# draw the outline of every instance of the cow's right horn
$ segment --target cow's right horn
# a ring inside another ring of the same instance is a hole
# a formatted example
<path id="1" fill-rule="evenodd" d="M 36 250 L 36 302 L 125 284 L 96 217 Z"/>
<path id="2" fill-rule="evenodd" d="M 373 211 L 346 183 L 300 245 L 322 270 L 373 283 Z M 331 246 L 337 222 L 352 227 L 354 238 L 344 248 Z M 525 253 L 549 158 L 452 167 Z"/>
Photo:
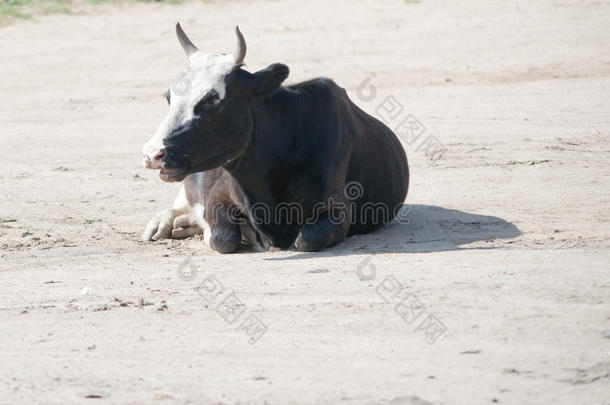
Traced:
<path id="1" fill-rule="evenodd" d="M 235 30 L 237 38 L 237 44 L 236 49 L 234 53 L 234 61 L 236 65 L 242 64 L 246 54 L 246 48 L 247 50 L 246 43 L 244 37 L 240 31 L 238 26 L 236 25 Z"/>
<path id="2" fill-rule="evenodd" d="M 176 33 L 179 41 L 188 58 L 189 57 L 200 50 L 193 44 L 181 28 L 180 23 L 176 23 Z"/>

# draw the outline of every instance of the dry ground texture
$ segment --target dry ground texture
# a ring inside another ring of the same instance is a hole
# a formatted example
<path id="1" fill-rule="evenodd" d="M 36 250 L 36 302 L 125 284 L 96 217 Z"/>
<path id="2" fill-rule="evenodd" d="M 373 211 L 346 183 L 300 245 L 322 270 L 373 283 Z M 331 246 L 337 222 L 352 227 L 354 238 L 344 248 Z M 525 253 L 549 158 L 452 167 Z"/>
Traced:
<path id="1" fill-rule="evenodd" d="M 608 1 L 465 1 L 282 0 L 97 5 L 72 15 L 55 14 L 0 27 L 0 141 L 3 170 L 0 174 L 0 231 L 2 292 L 0 302 L 0 403 L 29 403 L 356 404 L 610 404 L 610 107 L 610 5 Z M 162 183 L 155 172 L 142 169 L 140 152 L 168 108 L 161 95 L 186 61 L 172 30 L 177 19 L 204 51 L 228 52 L 234 48 L 233 26 L 238 22 L 248 42 L 247 68 L 255 70 L 277 61 L 291 66 L 290 83 L 320 75 L 333 77 L 357 103 L 372 114 L 390 96 L 427 128 L 422 138 L 404 140 L 412 171 L 407 224 L 397 222 L 374 234 L 356 237 L 322 253 L 304 254 L 293 251 L 220 255 L 207 249 L 199 238 L 144 243 L 138 238 L 149 218 L 171 204 L 179 185 Z M 448 149 L 439 160 L 431 162 L 421 144 L 430 135 Z M 359 96 L 358 87 L 372 72 L 376 95 Z M 214 279 L 225 287 L 219 299 L 206 294 Z M 235 298 L 244 304 L 233 314 L 222 310 Z M 263 322 L 267 331 L 246 328 L 253 318 Z M 390 293 L 391 283 L 401 283 L 401 294 Z"/>

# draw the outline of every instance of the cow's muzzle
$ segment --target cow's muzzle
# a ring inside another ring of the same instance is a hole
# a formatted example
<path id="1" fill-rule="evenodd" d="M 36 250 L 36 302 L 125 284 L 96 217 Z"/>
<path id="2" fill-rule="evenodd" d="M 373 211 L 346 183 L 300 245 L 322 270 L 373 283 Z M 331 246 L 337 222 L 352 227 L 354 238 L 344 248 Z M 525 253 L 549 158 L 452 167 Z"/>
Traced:
<path id="1" fill-rule="evenodd" d="M 163 164 L 163 158 L 165 154 L 163 150 L 158 150 L 151 153 L 143 153 L 143 163 L 146 168 L 153 169 L 161 169 Z"/>
<path id="2" fill-rule="evenodd" d="M 186 164 L 183 168 L 183 163 L 174 152 L 173 150 L 162 149 L 149 152 L 145 146 L 143 154 L 143 163 L 146 168 L 160 170 L 159 176 L 163 181 L 170 182 L 182 181 L 187 174 Z"/>

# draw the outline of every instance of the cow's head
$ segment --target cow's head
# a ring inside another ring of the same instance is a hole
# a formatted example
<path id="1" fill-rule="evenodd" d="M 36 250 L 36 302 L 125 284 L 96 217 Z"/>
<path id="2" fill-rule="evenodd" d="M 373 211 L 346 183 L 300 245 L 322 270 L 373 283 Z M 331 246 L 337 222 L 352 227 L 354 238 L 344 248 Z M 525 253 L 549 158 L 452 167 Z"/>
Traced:
<path id="1" fill-rule="evenodd" d="M 179 41 L 188 57 L 188 65 L 180 75 L 172 83 L 166 94 L 169 105 L 169 112 L 150 141 L 143 146 L 144 164 L 146 168 L 160 169 L 160 179 L 167 181 L 181 181 L 187 174 L 208 170 L 222 166 L 240 157 L 249 144 L 252 130 L 252 120 L 249 103 L 252 98 L 269 94 L 278 88 L 288 75 L 288 66 L 275 64 L 253 74 L 241 69 L 246 52 L 246 42 L 236 26 L 237 46 L 233 54 L 211 54 L 199 52 L 177 23 L 176 30 Z"/>

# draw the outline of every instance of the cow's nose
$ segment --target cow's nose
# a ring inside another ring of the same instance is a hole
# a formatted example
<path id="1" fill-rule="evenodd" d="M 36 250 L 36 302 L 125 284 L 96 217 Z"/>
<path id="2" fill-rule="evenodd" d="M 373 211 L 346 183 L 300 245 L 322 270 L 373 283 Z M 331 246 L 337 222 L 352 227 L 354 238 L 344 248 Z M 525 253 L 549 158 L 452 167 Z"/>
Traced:
<path id="1" fill-rule="evenodd" d="M 146 168 L 155 169 L 161 169 L 162 167 L 162 160 L 164 155 L 164 151 L 163 150 L 159 150 L 152 153 L 144 153 L 144 164 Z"/>

